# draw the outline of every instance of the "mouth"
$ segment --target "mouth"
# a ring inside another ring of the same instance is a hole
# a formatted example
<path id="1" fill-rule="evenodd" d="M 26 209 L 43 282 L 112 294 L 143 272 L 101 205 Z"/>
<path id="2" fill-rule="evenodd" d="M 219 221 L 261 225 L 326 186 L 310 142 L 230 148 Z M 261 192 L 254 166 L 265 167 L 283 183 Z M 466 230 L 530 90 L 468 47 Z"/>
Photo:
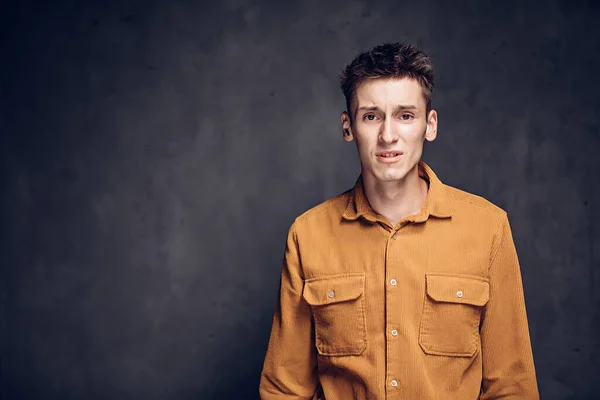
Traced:
<path id="1" fill-rule="evenodd" d="M 380 152 L 376 153 L 376 156 L 379 161 L 386 163 L 390 163 L 398 161 L 403 153 L 402 152 L 390 151 L 386 151 L 384 152 Z"/>

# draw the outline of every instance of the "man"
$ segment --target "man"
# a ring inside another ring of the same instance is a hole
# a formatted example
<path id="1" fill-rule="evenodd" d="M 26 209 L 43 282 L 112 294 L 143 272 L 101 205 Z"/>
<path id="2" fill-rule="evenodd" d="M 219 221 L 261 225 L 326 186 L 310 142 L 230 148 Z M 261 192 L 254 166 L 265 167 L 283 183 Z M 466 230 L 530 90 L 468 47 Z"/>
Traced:
<path id="1" fill-rule="evenodd" d="M 260 384 L 261 399 L 316 399 L 339 400 L 362 399 L 539 399 L 518 260 L 506 212 L 482 198 L 443 184 L 426 163 L 420 161 L 424 141 L 436 139 L 438 118 L 430 103 L 435 78 L 429 57 L 414 46 L 405 44 L 385 44 L 356 57 L 345 69 L 341 81 L 347 109 L 341 116 L 343 138 L 356 143 L 362 170 L 353 189 L 328 200 L 298 217 L 289 229 L 276 311 Z"/>

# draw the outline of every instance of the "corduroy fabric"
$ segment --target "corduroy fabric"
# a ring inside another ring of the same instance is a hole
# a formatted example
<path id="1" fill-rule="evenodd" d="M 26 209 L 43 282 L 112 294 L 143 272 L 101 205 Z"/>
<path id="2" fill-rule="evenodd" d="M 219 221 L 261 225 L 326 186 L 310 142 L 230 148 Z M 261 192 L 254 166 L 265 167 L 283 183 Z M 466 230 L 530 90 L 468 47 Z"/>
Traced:
<path id="1" fill-rule="evenodd" d="M 461 399 L 539 399 L 523 294 L 520 267 L 506 212 L 485 199 L 443 184 L 427 164 L 419 162 L 419 175 L 428 182 L 428 192 L 420 213 L 404 218 L 394 227 L 370 208 L 359 175 L 354 188 L 328 200 L 297 217 L 288 232 L 277 305 L 259 387 L 261 399 L 316 399 L 339 400 L 364 399 Z"/>

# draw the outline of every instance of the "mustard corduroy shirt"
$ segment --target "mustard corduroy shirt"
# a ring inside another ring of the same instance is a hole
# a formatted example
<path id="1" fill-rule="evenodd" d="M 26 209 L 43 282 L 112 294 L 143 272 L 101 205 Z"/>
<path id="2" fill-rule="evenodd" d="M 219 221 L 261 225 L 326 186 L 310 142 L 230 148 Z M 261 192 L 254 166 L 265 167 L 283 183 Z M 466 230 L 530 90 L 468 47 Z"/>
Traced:
<path id="1" fill-rule="evenodd" d="M 352 189 L 309 210 L 297 218 L 289 229 L 280 284 L 279 296 L 259 387 L 261 399 L 316 399 L 339 400 L 366 399 L 453 399 L 539 399 L 529 334 L 519 263 L 506 212 L 483 198 L 443 184 L 428 165 L 421 161 L 418 167 L 420 176 L 428 182 L 428 193 L 419 213 L 404 218 L 394 226 L 372 210 L 363 190 L 361 174 Z"/>

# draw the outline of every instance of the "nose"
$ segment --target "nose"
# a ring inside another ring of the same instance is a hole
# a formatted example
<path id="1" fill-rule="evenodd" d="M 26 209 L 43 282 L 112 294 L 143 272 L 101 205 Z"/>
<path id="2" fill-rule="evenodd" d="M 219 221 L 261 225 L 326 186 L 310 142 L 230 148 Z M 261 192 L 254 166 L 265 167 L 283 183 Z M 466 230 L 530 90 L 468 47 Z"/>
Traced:
<path id="1" fill-rule="evenodd" d="M 384 122 L 381 126 L 381 130 L 379 136 L 380 140 L 385 143 L 388 144 L 397 141 L 397 135 L 392 124 L 392 119 L 390 118 L 386 118 Z"/>

